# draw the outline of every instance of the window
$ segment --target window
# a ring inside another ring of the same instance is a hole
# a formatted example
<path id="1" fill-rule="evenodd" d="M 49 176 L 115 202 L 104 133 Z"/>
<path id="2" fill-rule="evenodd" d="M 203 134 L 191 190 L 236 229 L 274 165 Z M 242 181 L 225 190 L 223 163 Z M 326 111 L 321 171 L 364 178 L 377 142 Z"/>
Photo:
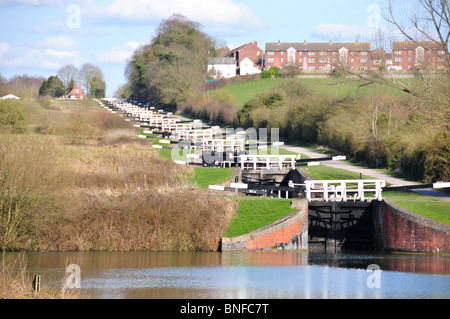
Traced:
<path id="1" fill-rule="evenodd" d="M 320 59 L 319 62 L 322 63 L 326 63 L 327 61 L 327 59 Z"/>
<path id="2" fill-rule="evenodd" d="M 400 50 L 397 50 L 396 49 L 395 54 L 400 55 L 404 52 Z"/>
<path id="3" fill-rule="evenodd" d="M 303 52 L 299 52 L 299 55 L 303 55 Z"/>
<path id="4" fill-rule="evenodd" d="M 315 52 L 308 52 L 308 55 L 315 55 Z"/>
<path id="5" fill-rule="evenodd" d="M 315 59 L 313 58 L 309 58 L 308 61 L 310 63 L 315 63 Z"/>
<path id="6" fill-rule="evenodd" d="M 281 55 L 284 55 L 284 52 L 281 52 Z"/>
<path id="7" fill-rule="evenodd" d="M 361 52 L 361 55 L 365 55 L 364 56 L 368 55 L 368 52 Z"/>
<path id="8" fill-rule="evenodd" d="M 274 58 L 268 58 L 268 60 L 266 60 L 270 63 L 273 63 L 274 62 Z"/>
<path id="9" fill-rule="evenodd" d="M 441 50 L 437 52 L 439 55 L 444 55 L 445 53 L 445 51 L 443 50 Z"/>
<path id="10" fill-rule="evenodd" d="M 308 67 L 308 70 L 315 70 L 315 67 L 313 65 L 312 67 Z"/>
<path id="11" fill-rule="evenodd" d="M 268 54 L 269 55 L 273 55 L 276 54 L 272 51 L 269 51 Z"/>
<path id="12" fill-rule="evenodd" d="M 402 62 L 402 58 L 395 58 L 395 62 Z"/>
<path id="13" fill-rule="evenodd" d="M 284 59 L 281 59 L 281 63 L 284 63 Z"/>
<path id="14" fill-rule="evenodd" d="M 445 62 L 445 59 L 443 58 L 437 58 L 437 62 Z"/>
<path id="15" fill-rule="evenodd" d="M 319 70 L 324 71 L 328 70 L 329 69 L 325 66 L 321 66 L 320 65 Z"/>
<path id="16" fill-rule="evenodd" d="M 324 56 L 325 55 L 328 53 L 324 52 L 320 52 L 320 55 Z"/>
<path id="17" fill-rule="evenodd" d="M 303 59 L 301 57 L 299 60 L 299 63 L 302 63 L 303 61 Z"/>
<path id="18" fill-rule="evenodd" d="M 368 59 L 364 59 L 366 58 L 362 59 L 361 58 L 361 63 L 367 63 L 368 61 Z"/>

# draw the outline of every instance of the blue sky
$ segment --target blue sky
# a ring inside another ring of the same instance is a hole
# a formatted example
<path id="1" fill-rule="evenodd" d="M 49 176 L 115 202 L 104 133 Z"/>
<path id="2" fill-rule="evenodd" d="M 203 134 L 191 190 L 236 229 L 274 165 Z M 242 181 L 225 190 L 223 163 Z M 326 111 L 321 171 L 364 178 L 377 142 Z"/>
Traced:
<path id="1" fill-rule="evenodd" d="M 385 24 L 378 13 L 383 0 L 323 0 L 319 1 L 289 0 L 89 0 L 0 0 L 0 72 L 7 78 L 17 74 L 25 74 L 48 77 L 55 74 L 61 66 L 72 64 L 78 67 L 87 62 L 97 65 L 103 70 L 107 84 L 107 95 L 112 96 L 116 89 L 125 82 L 124 74 L 126 61 L 138 46 L 147 43 L 155 36 L 155 30 L 160 23 L 174 13 L 181 13 L 190 19 L 202 23 L 204 31 L 231 47 L 258 40 L 258 46 L 264 50 L 266 42 L 304 42 L 355 41 L 356 37 L 363 41 L 370 41 L 372 30 Z"/>

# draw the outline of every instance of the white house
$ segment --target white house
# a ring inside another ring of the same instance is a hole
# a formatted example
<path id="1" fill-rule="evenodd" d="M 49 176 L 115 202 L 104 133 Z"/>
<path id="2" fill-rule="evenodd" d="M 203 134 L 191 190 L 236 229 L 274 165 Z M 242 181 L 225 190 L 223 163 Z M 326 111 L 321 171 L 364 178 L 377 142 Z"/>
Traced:
<path id="1" fill-rule="evenodd" d="M 231 78 L 236 76 L 236 60 L 233 58 L 210 58 L 208 61 L 208 74 L 212 74 L 212 77 L 216 79 L 223 78 Z"/>
<path id="2" fill-rule="evenodd" d="M 243 59 L 240 65 L 240 75 L 252 75 L 261 73 L 261 70 L 256 67 L 255 66 L 253 62 L 247 57 L 244 59 Z"/>
<path id="3" fill-rule="evenodd" d="M 8 95 L 7 95 L 3 97 L 0 98 L 0 99 L 4 100 L 9 99 L 16 99 L 16 100 L 20 99 L 20 98 L 14 95 L 10 94 Z"/>

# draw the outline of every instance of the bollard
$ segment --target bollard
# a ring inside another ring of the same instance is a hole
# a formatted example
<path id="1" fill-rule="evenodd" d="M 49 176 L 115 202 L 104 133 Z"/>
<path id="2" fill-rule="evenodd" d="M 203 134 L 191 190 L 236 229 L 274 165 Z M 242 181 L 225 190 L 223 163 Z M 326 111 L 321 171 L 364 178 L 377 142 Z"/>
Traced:
<path id="1" fill-rule="evenodd" d="M 34 275 L 33 280 L 33 288 L 34 292 L 38 293 L 40 292 L 41 284 L 41 276 L 39 275 Z"/>

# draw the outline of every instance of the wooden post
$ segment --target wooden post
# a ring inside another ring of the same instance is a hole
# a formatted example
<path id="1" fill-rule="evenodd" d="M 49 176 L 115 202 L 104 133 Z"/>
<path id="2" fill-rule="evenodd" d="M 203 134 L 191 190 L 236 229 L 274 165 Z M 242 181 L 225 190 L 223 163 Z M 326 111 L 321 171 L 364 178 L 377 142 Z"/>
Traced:
<path id="1" fill-rule="evenodd" d="M 42 276 L 34 274 L 36 275 L 33 276 L 33 284 L 32 282 L 33 289 L 35 293 L 39 293 L 41 288 L 41 277 Z"/>

